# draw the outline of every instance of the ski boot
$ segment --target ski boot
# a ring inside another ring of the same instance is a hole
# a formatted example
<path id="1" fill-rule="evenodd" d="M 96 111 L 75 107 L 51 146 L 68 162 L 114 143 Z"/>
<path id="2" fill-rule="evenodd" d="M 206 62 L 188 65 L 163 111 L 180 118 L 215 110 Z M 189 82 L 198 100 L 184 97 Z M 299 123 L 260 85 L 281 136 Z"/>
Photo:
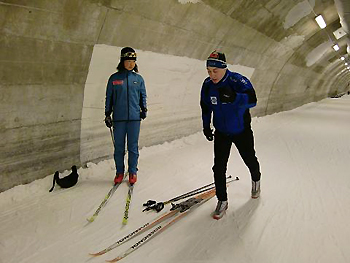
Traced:
<path id="1" fill-rule="evenodd" d="M 252 180 L 252 185 L 251 196 L 254 200 L 255 199 L 259 198 L 261 190 L 260 189 L 260 180 L 255 182 L 253 181 Z"/>
<path id="2" fill-rule="evenodd" d="M 136 173 L 129 173 L 129 181 L 130 185 L 134 185 L 132 184 L 136 183 L 137 179 L 137 177 Z"/>
<path id="3" fill-rule="evenodd" d="M 124 173 L 116 173 L 116 175 L 114 179 L 114 183 L 117 184 L 121 183 L 122 182 L 124 177 Z"/>
<path id="4" fill-rule="evenodd" d="M 218 201 L 216 208 L 213 214 L 213 218 L 217 220 L 221 219 L 225 213 L 228 208 L 228 201 Z"/>

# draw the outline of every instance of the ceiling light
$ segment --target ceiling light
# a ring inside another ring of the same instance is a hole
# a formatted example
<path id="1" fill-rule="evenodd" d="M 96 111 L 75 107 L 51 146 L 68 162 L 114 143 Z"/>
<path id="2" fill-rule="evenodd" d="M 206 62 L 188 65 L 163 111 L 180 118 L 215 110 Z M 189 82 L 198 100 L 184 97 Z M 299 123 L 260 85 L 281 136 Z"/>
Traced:
<path id="1" fill-rule="evenodd" d="M 343 61 L 345 60 L 345 57 L 343 57 L 339 58 Z"/>
<path id="2" fill-rule="evenodd" d="M 326 24 L 322 16 L 323 15 L 318 15 L 315 19 L 320 28 L 322 29 L 326 27 Z"/>
<path id="3" fill-rule="evenodd" d="M 336 43 L 333 47 L 334 50 L 337 51 L 339 50 L 339 47 Z"/>
<path id="4" fill-rule="evenodd" d="M 347 34 L 341 26 L 340 28 L 333 32 L 333 35 L 337 38 L 335 39 L 339 39 L 341 38 Z"/>
<path id="5" fill-rule="evenodd" d="M 346 61 L 345 65 L 347 66 L 348 64 Z"/>

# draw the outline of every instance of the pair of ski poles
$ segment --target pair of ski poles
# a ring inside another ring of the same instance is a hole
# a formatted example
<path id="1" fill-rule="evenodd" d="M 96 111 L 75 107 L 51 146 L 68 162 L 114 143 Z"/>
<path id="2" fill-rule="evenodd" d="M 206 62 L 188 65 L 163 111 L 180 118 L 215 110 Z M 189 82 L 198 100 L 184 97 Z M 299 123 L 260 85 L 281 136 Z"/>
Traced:
<path id="1" fill-rule="evenodd" d="M 154 200 L 149 200 L 145 203 L 142 205 L 146 207 L 143 211 L 147 211 L 154 210 L 159 213 L 167 204 L 178 201 L 182 199 L 196 195 L 203 192 L 211 190 L 215 188 L 214 183 L 211 183 L 193 190 L 175 197 L 169 200 L 162 202 L 157 202 Z M 230 183 L 234 181 L 238 181 L 239 179 L 237 176 L 236 178 L 231 180 L 227 181 L 227 183 Z M 232 178 L 232 176 L 230 175 L 226 177 L 226 180 Z M 174 204 L 171 205 L 174 206 Z"/>

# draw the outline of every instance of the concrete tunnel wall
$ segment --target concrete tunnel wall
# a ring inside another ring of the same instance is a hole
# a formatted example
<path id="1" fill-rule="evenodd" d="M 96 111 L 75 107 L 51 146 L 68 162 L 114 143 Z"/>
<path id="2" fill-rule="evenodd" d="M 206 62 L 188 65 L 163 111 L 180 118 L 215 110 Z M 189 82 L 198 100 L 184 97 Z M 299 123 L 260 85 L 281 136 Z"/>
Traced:
<path id="1" fill-rule="evenodd" d="M 55 171 L 68 169 L 74 164 L 80 166 L 89 161 L 95 161 L 111 157 L 112 151 L 109 132 L 103 125 L 103 101 L 102 97 L 107 79 L 94 79 L 94 65 L 104 65 L 103 55 L 94 60 L 92 53 L 102 49 L 111 51 L 104 54 L 107 68 L 106 76 L 111 75 L 118 61 L 120 47 L 131 46 L 146 57 L 186 62 L 191 74 L 184 72 L 182 66 L 169 70 L 167 62 L 157 64 L 163 70 L 162 80 L 177 74 L 185 74 L 190 84 L 177 92 L 189 94 L 185 108 L 167 106 L 170 86 L 158 84 L 157 88 L 152 87 L 152 80 L 147 78 L 147 69 L 141 69 L 141 74 L 145 76 L 149 99 L 149 116 L 143 124 L 140 141 L 140 147 L 169 141 L 201 130 L 198 100 L 201 78 L 205 76 L 205 59 L 212 50 L 219 49 L 226 53 L 228 63 L 239 69 L 252 73 L 251 80 L 257 92 L 258 104 L 252 111 L 252 116 L 262 116 L 294 108 L 348 90 L 349 74 L 337 72 L 339 66 L 328 49 L 331 44 L 325 40 L 317 25 L 310 22 L 309 16 L 313 11 L 306 6 L 306 1 L 249 1 L 205 0 L 201 1 L 171 0 L 79 0 L 52 1 L 46 0 L 30 1 L 13 0 L 0 2 L 0 73 L 0 117 L 1 147 L 0 156 L 0 191 L 47 176 Z M 334 15 L 334 1 L 313 1 L 313 7 L 329 12 L 329 20 L 339 23 Z M 322 49 L 321 54 L 311 55 L 314 49 Z M 94 97 L 96 89 L 104 89 L 98 96 Z M 174 93 L 175 97 L 185 95 Z"/>

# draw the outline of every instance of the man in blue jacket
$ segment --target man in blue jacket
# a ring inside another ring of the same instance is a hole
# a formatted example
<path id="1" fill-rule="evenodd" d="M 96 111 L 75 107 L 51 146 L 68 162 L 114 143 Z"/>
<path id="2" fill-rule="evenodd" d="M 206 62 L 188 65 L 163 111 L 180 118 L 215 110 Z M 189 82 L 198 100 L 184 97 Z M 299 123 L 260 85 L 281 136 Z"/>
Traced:
<path id="1" fill-rule="evenodd" d="M 124 164 L 125 146 L 126 136 L 127 138 L 128 160 L 129 183 L 134 184 L 137 179 L 137 167 L 139 155 L 138 144 L 140 129 L 140 123 L 141 119 L 145 119 L 147 110 L 146 103 L 146 90 L 144 81 L 141 75 L 138 74 L 138 68 L 136 64 L 136 51 L 130 47 L 126 47 L 121 50 L 120 62 L 117 68 L 118 72 L 111 75 L 108 81 L 106 92 L 105 109 L 105 123 L 108 128 L 113 127 L 114 139 L 114 156 L 116 168 L 116 175 L 114 181 L 115 184 L 122 182 L 125 170 Z M 113 118 L 110 117 L 113 112 Z"/>
<path id="2" fill-rule="evenodd" d="M 260 194 L 260 170 L 259 163 L 255 154 L 253 133 L 251 127 L 251 117 L 249 109 L 255 106 L 257 102 L 255 91 L 250 81 L 245 77 L 237 73 L 228 70 L 224 53 L 213 51 L 207 60 L 207 69 L 209 76 L 202 84 L 200 105 L 202 110 L 203 132 L 208 141 L 214 140 L 214 167 L 213 165 L 214 179 L 218 203 L 213 215 L 213 219 L 220 219 L 224 214 L 228 206 L 226 187 L 226 171 L 232 143 L 234 143 L 241 157 L 249 169 L 251 175 L 252 185 L 251 198 L 258 198 Z M 210 125 L 213 114 L 213 125 L 215 129 L 214 135 Z"/>

